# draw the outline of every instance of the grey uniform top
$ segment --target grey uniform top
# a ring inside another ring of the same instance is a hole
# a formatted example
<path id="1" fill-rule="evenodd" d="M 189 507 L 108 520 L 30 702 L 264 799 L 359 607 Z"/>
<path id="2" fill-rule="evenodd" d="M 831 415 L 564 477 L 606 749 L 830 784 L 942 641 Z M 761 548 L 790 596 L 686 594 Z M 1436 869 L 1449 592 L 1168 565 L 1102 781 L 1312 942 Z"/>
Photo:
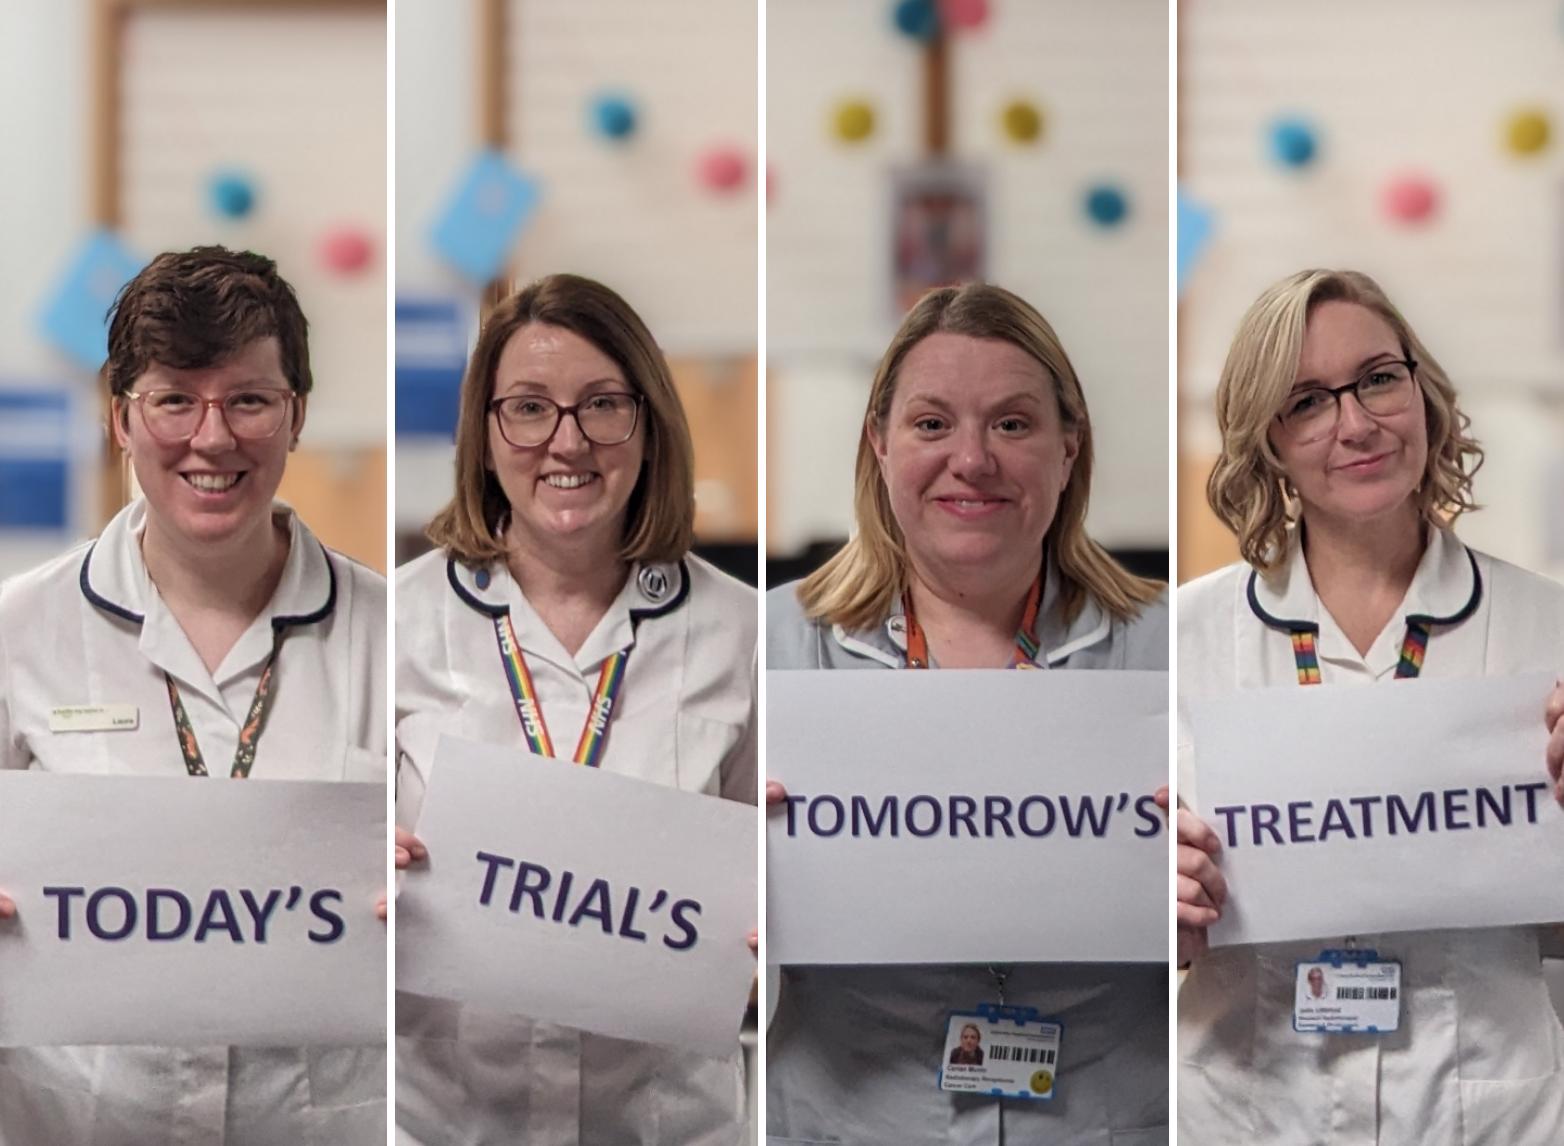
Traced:
<path id="1" fill-rule="evenodd" d="M 768 1146 L 796 1143 L 842 1143 L 857 1146 L 1161 1146 L 1167 1142 L 1167 970 L 1165 964 L 1031 964 L 1005 968 L 1004 1001 L 1062 1021 L 1064 1030 L 1056 1097 L 1044 1103 L 950 1094 L 937 1088 L 949 1012 L 998 1000 L 995 970 L 982 966 L 788 967 L 768 1036 Z M 1168 662 L 1168 606 L 1164 596 L 1129 623 L 1113 619 L 1091 599 L 1076 619 L 1065 625 L 1057 612 L 1056 576 L 1047 577 L 1036 630 L 1039 668 L 1165 670 Z M 806 618 L 798 601 L 794 582 L 767 593 L 768 669 L 902 668 L 906 641 L 899 606 L 883 626 L 850 632 Z M 1046 920 L 1047 898 L 1039 895 L 1040 924 Z"/>

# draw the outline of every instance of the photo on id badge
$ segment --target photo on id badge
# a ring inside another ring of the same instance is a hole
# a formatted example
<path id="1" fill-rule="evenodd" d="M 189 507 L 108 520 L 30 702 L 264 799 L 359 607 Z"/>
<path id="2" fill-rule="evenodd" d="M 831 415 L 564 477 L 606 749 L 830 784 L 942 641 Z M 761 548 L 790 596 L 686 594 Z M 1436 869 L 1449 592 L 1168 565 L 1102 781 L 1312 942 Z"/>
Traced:
<path id="1" fill-rule="evenodd" d="M 1034 1100 L 1052 1100 L 1054 1089 L 1063 1024 L 1039 1018 L 1035 1009 L 985 1005 L 972 1012 L 953 1012 L 949 1017 L 939 1076 L 940 1089 L 951 1093 L 978 1094 Z"/>

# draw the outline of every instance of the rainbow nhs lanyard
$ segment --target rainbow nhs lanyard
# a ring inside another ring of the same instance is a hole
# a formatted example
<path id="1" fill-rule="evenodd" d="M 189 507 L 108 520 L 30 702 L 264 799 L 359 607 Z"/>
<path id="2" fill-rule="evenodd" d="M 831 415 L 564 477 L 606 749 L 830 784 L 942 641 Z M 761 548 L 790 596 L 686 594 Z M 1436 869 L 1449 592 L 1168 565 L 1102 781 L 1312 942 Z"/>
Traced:
<path id="1" fill-rule="evenodd" d="M 538 695 L 508 613 L 493 618 L 500 655 L 524 736 L 532 753 L 546 757 L 554 757 L 555 753 Z M 573 757 L 575 763 L 591 767 L 598 767 L 605 747 L 610 723 L 623 683 L 630 650 L 626 648 L 613 654 L 604 661 L 593 696 L 592 703 Z"/>
<path id="2" fill-rule="evenodd" d="M 1408 622 L 1395 673 L 1395 679 L 1413 679 L 1419 675 L 1424 662 L 1431 626 L 1430 622 L 1420 619 L 1413 619 Z M 1290 632 L 1300 685 L 1316 685 L 1322 683 L 1316 648 L 1317 628 L 1292 628 Z"/>

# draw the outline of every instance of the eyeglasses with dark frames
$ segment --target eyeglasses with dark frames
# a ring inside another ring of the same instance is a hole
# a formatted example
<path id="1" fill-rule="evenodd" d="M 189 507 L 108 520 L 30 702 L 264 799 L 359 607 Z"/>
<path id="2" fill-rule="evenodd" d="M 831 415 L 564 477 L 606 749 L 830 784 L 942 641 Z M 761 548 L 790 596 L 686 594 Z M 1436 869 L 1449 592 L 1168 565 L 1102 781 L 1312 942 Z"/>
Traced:
<path id="1" fill-rule="evenodd" d="M 1342 395 L 1351 393 L 1365 412 L 1378 418 L 1402 413 L 1410 405 L 1416 389 L 1416 361 L 1409 359 L 1389 360 L 1370 365 L 1354 382 L 1334 388 L 1319 386 L 1293 391 L 1276 417 L 1287 434 L 1298 443 L 1306 444 L 1324 439 L 1334 433 L 1339 422 Z"/>
<path id="2" fill-rule="evenodd" d="M 573 405 L 562 405 L 545 396 L 529 394 L 507 396 L 491 400 L 487 407 L 495 415 L 501 435 L 507 443 L 518 448 L 532 448 L 544 445 L 552 439 L 565 415 L 573 417 L 583 437 L 594 444 L 607 446 L 624 443 L 634 435 L 644 396 L 626 392 L 604 392 L 591 395 Z"/>
<path id="3" fill-rule="evenodd" d="M 291 389 L 258 388 L 234 391 L 220 398 L 205 398 L 185 390 L 163 389 L 124 392 L 121 397 L 139 407 L 144 424 L 153 437 L 166 444 L 184 443 L 194 438 L 205 421 L 208 409 L 219 409 L 230 433 L 237 439 L 256 441 L 273 437 L 289 419 L 297 394 Z"/>

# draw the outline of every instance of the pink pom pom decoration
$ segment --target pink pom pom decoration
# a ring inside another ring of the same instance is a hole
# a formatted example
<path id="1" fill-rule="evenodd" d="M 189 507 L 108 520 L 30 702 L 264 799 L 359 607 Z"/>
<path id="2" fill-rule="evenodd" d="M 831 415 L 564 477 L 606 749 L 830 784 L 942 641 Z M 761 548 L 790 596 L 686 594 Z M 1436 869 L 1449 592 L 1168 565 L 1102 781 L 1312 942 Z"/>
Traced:
<path id="1" fill-rule="evenodd" d="M 374 255 L 374 244 L 367 233 L 355 227 L 347 226 L 329 231 L 320 242 L 319 253 L 322 263 L 335 274 L 348 275 L 363 271 L 371 262 Z"/>
<path id="2" fill-rule="evenodd" d="M 1382 196 L 1383 207 L 1387 215 L 1395 221 L 1412 224 L 1427 222 L 1437 211 L 1439 200 L 1438 189 L 1432 181 L 1424 177 L 1415 175 L 1405 175 L 1394 178 L 1386 184 Z"/>
<path id="3" fill-rule="evenodd" d="M 709 150 L 700 158 L 698 166 L 698 177 L 703 187 L 715 192 L 731 192 L 744 184 L 747 173 L 747 165 L 745 157 L 738 149 L 730 147 L 716 147 Z"/>

